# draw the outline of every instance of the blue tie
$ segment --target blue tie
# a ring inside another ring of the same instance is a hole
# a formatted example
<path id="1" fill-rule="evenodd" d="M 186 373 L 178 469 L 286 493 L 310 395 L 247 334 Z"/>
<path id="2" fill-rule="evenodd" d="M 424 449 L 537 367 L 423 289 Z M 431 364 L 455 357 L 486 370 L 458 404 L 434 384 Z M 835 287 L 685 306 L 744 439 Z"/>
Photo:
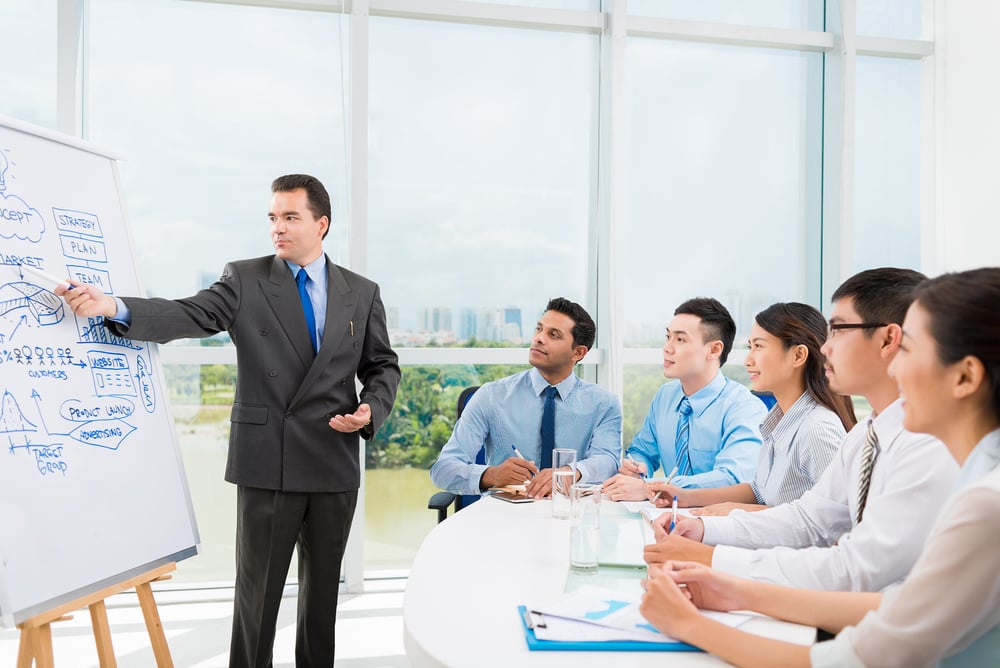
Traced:
<path id="1" fill-rule="evenodd" d="M 677 426 L 675 444 L 675 463 L 678 468 L 679 475 L 688 475 L 692 473 L 689 451 L 690 419 L 692 408 L 686 396 L 681 399 L 679 408 L 680 416 Z"/>
<path id="2" fill-rule="evenodd" d="M 312 344 L 314 355 L 318 350 L 318 345 L 315 315 L 311 301 L 306 289 L 306 285 L 309 280 L 309 276 L 304 268 L 300 268 L 296 276 L 296 282 Z"/>
<path id="3" fill-rule="evenodd" d="M 555 398 L 558 392 L 556 386 L 548 386 L 544 391 L 545 398 L 541 423 L 541 450 L 540 457 L 541 463 L 538 469 L 546 469 L 552 467 L 552 453 L 555 446 Z"/>

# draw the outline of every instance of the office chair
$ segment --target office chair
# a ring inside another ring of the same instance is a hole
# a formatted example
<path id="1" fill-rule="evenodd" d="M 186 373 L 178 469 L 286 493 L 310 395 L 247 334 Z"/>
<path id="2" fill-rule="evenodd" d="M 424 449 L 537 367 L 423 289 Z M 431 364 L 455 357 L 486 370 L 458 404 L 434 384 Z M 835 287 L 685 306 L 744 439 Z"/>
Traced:
<path id="1" fill-rule="evenodd" d="M 446 519 L 449 506 L 454 503 L 456 512 L 479 499 L 481 495 L 461 495 L 445 491 L 440 491 L 432 495 L 428 503 L 428 509 L 437 510 L 439 523 Z M 460 394 L 456 403 L 456 425 L 468 402 L 480 386 L 472 386 L 464 389 Z M 480 464 L 485 464 L 485 448 L 481 448 L 476 456 L 475 463 Z"/>
<path id="2" fill-rule="evenodd" d="M 764 403 L 769 411 L 777 402 L 776 397 L 770 392 L 760 392 L 752 390 L 751 389 L 751 393 L 756 396 Z"/>

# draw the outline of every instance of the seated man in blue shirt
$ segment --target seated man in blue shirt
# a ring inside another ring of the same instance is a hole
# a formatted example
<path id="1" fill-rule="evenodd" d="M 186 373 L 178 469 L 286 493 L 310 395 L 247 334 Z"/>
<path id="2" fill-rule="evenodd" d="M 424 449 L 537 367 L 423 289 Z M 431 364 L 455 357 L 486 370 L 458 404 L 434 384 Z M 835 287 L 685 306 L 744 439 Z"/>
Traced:
<path id="1" fill-rule="evenodd" d="M 541 498 L 551 494 L 551 451 L 547 457 L 543 449 L 543 440 L 551 447 L 570 448 L 577 451 L 576 480 L 598 483 L 615 473 L 619 464 L 622 417 L 619 401 L 613 394 L 594 384 L 583 381 L 573 373 L 574 367 L 593 345 L 597 329 L 591 317 L 580 305 L 560 297 L 550 301 L 536 326 L 529 353 L 529 362 L 534 368 L 483 385 L 472 397 L 430 472 L 433 483 L 438 487 L 455 493 L 472 494 L 496 486 L 525 484 L 528 496 Z M 543 439 L 542 421 L 547 390 L 554 395 L 554 439 Z M 476 455 L 485 446 L 486 465 L 475 464 Z"/>
<path id="2" fill-rule="evenodd" d="M 767 413 L 767 407 L 744 386 L 725 377 L 721 371 L 732 347 L 736 331 L 735 323 L 726 308 L 714 298 L 695 298 L 685 302 L 676 309 L 667 329 L 663 353 L 664 377 L 680 381 L 664 384 L 657 392 L 642 426 L 629 447 L 619 473 L 605 482 L 604 491 L 613 500 L 643 500 L 649 498 L 644 478 L 661 466 L 667 475 L 676 467 L 672 483 L 681 487 L 715 487 L 732 485 L 753 480 L 761 444 L 760 425 Z"/>

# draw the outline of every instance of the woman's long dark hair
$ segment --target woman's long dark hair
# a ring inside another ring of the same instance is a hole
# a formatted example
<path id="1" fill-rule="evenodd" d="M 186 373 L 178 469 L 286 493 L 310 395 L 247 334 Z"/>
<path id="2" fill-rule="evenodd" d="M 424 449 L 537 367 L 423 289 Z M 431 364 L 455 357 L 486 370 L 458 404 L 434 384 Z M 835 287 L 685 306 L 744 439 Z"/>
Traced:
<path id="1" fill-rule="evenodd" d="M 827 322 L 823 315 L 814 307 L 798 302 L 775 303 L 756 315 L 756 323 L 767 332 L 780 340 L 786 350 L 798 345 L 806 346 L 808 353 L 804 376 L 807 390 L 815 401 L 837 414 L 846 430 L 850 431 L 857 422 L 851 398 L 834 394 L 829 387 L 824 371 L 825 357 L 820 350 L 827 337 Z"/>
<path id="2" fill-rule="evenodd" d="M 952 364 L 970 355 L 979 359 L 984 367 L 991 400 L 991 408 L 995 416 L 1000 418 L 1000 268 L 992 267 L 947 274 L 924 281 L 915 290 L 915 300 L 930 316 L 930 333 L 935 340 L 940 361 L 944 364 Z"/>

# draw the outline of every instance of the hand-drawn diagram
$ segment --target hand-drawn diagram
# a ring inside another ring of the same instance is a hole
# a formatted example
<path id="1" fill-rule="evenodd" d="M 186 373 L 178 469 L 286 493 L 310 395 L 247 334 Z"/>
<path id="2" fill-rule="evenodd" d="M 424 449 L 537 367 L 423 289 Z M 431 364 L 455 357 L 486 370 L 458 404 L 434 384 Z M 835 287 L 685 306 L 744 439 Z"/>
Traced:
<path id="1" fill-rule="evenodd" d="M 0 238 L 25 240 L 35 244 L 39 242 L 45 229 L 45 221 L 40 212 L 19 196 L 6 194 L 8 184 L 9 160 L 6 155 L 6 150 L 0 148 Z"/>
<path id="2" fill-rule="evenodd" d="M 41 287 L 27 282 L 20 281 L 0 285 L 0 315 L 5 316 L 12 311 L 20 309 L 28 309 L 35 323 L 40 326 L 47 326 L 56 324 L 62 321 L 64 314 L 63 301 L 52 292 Z"/>
<path id="3" fill-rule="evenodd" d="M 40 475 L 57 479 L 71 472 L 74 447 L 84 445 L 116 452 L 138 428 L 126 421 L 140 404 L 147 413 L 154 413 L 158 402 L 146 345 L 116 336 L 104 326 L 103 318 L 66 318 L 73 313 L 44 280 L 67 277 L 96 287 L 108 294 L 114 294 L 106 241 L 98 214 L 73 208 L 51 206 L 54 236 L 47 234 L 46 218 L 21 195 L 11 192 L 16 164 L 9 151 L 0 147 L 0 238 L 11 242 L 0 247 L 0 265 L 8 265 L 10 277 L 0 276 L 0 369 L 9 389 L 4 389 L 0 407 L 0 435 L 7 435 L 9 454 L 28 453 L 34 467 Z M 27 417 L 22 407 L 29 398 L 16 393 L 31 386 L 30 399 L 38 416 Z M 66 323 L 75 332 L 67 336 Z M 56 398 L 48 403 L 44 397 Z"/>

